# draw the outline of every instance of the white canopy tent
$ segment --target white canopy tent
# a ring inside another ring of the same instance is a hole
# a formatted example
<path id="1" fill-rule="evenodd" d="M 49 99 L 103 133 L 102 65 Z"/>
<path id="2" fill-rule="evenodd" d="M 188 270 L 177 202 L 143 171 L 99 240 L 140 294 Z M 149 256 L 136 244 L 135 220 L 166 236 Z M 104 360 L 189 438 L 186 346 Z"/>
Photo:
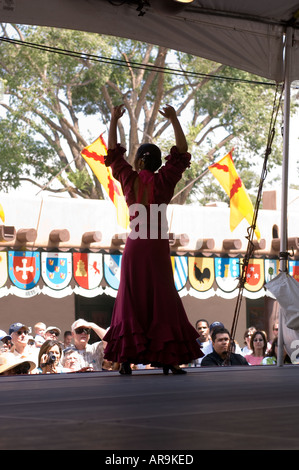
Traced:
<path id="1" fill-rule="evenodd" d="M 284 106 L 285 110 L 284 123 L 284 145 L 283 149 L 281 239 L 280 252 L 287 252 L 287 210 L 289 143 L 290 89 L 291 81 L 299 79 L 299 4 L 298 0 L 254 0 L 243 2 L 236 0 L 195 0 L 191 3 L 183 5 L 181 11 L 177 11 L 178 5 L 175 0 L 53 0 L 0 0 L 0 14 L 1 22 L 47 26 L 74 29 L 138 40 L 185 52 L 244 70 L 277 82 L 284 82 L 285 86 Z M 282 336 L 280 337 L 279 365 L 281 365 Z M 281 259 L 281 270 L 285 269 L 286 259 Z M 283 329 L 281 322 L 280 334 Z M 289 340 L 284 336 L 284 342 Z"/>
<path id="2" fill-rule="evenodd" d="M 0 16 L 2 22 L 42 25 L 81 30 L 139 40 L 185 52 L 239 68 L 247 71 L 279 82 L 284 79 L 283 55 L 284 44 L 283 39 L 287 26 L 292 27 L 293 41 L 291 60 L 290 80 L 299 79 L 298 43 L 299 37 L 299 26 L 296 22 L 299 6 L 299 2 L 295 0 L 252 0 L 248 2 L 241 2 L 237 0 L 194 0 L 191 4 L 187 4 L 181 12 L 173 14 L 171 5 L 164 9 L 163 4 L 176 4 L 174 0 L 81 0 L 4 0 L 0 0 Z M 140 16 L 136 9 L 141 3 L 153 5 L 143 7 L 144 16 Z"/>

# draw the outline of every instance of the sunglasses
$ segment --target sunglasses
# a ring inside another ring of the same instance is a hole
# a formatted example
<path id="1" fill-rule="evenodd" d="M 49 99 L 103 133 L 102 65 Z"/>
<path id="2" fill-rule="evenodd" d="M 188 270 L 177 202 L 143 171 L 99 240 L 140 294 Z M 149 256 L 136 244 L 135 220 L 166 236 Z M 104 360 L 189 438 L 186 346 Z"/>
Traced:
<path id="1" fill-rule="evenodd" d="M 22 335 L 23 334 L 28 335 L 29 333 L 29 331 L 27 330 L 20 330 L 18 331 L 17 332 L 18 336 Z"/>
<path id="2" fill-rule="evenodd" d="M 79 327 L 75 329 L 75 333 L 78 334 L 80 334 L 85 333 L 89 335 L 91 330 L 89 328 Z"/>
<path id="3" fill-rule="evenodd" d="M 52 334 L 50 335 L 55 335 L 57 338 L 59 336 L 59 332 L 56 330 L 49 330 L 48 333 Z"/>

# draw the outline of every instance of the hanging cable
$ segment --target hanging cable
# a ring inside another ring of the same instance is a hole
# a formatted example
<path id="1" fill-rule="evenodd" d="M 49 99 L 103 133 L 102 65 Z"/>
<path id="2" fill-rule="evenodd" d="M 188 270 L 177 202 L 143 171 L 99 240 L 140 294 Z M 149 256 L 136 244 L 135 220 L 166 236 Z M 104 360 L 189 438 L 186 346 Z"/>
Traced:
<path id="1" fill-rule="evenodd" d="M 216 80 L 230 81 L 232 82 L 268 86 L 276 86 L 275 82 L 244 79 L 211 74 L 206 74 L 193 71 L 189 71 L 167 67 L 162 67 L 152 64 L 144 64 L 137 62 L 130 62 L 120 59 L 109 58 L 104 56 L 99 56 L 92 54 L 74 51 L 55 47 L 31 42 L 14 39 L 2 36 L 0 37 L 0 41 L 31 48 L 47 52 L 73 57 L 82 60 L 87 60 L 130 68 L 154 71 L 160 73 L 172 74 L 173 75 L 185 77 L 186 76 L 198 78 L 208 78 Z"/>
<path id="2" fill-rule="evenodd" d="M 233 318 L 230 336 L 231 336 L 231 341 L 227 356 L 224 362 L 225 367 L 229 365 L 230 355 L 233 351 L 236 332 L 243 295 L 244 286 L 245 286 L 248 269 L 249 260 L 252 258 L 255 247 L 253 241 L 254 233 L 256 228 L 259 209 L 262 197 L 263 185 L 267 175 L 268 158 L 272 150 L 272 144 L 274 139 L 276 122 L 282 98 L 284 86 L 281 87 L 281 92 L 278 99 L 279 86 L 277 83 L 272 112 L 266 148 L 261 176 L 255 205 L 253 218 L 251 226 L 247 230 L 247 234 L 246 238 L 248 241 L 247 250 L 245 255 L 241 264 L 241 274 L 239 278 L 238 288 L 239 290 Z"/>

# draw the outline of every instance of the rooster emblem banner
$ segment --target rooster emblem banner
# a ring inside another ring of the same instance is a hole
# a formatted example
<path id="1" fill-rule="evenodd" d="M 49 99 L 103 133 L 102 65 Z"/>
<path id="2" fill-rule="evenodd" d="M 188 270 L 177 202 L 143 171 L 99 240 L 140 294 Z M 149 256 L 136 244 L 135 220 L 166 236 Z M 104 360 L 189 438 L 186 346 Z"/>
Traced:
<path id="1" fill-rule="evenodd" d="M 195 290 L 203 292 L 207 291 L 212 288 L 215 279 L 214 272 L 214 258 L 194 257 L 189 257 L 189 278 L 190 284 Z"/>
<path id="2" fill-rule="evenodd" d="M 129 223 L 129 213 L 123 193 L 120 184 L 113 176 L 110 168 L 105 166 L 104 161 L 104 156 L 107 155 L 107 147 L 103 138 L 102 135 L 88 146 L 82 150 L 81 155 L 88 164 L 99 181 L 116 208 L 118 224 L 127 230 Z"/>

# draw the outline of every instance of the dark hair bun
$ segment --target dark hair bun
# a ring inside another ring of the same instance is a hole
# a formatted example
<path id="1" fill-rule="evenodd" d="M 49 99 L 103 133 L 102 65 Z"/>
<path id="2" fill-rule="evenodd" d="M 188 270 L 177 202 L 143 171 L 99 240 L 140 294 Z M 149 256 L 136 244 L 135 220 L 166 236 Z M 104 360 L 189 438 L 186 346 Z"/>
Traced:
<path id="1" fill-rule="evenodd" d="M 144 168 L 147 170 L 154 172 L 160 167 L 162 163 L 161 152 L 159 148 L 159 147 L 154 144 L 146 143 L 147 144 L 143 144 L 137 149 L 136 159 L 142 159 L 144 162 Z"/>

